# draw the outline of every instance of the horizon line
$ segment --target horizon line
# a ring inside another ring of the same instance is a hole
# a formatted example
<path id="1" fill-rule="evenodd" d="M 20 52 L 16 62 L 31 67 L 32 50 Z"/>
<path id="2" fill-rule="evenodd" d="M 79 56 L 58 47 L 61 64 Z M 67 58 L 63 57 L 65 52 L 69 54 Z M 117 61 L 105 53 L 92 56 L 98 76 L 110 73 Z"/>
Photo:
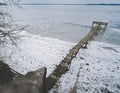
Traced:
<path id="1" fill-rule="evenodd" d="M 51 3 L 23 3 L 18 5 L 97 5 L 110 6 L 120 6 L 120 4 L 114 3 L 99 3 L 97 4 L 98 3 L 94 3 L 88 4 L 90 3 L 86 4 L 78 4 L 72 3 L 74 4 L 70 3 L 57 3 L 59 4 Z"/>

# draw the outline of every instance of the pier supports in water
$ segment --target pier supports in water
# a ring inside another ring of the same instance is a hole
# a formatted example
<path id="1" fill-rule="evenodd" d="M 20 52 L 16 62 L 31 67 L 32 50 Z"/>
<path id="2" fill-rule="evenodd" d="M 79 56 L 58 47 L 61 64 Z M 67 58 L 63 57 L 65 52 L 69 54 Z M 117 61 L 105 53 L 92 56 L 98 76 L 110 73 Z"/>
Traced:
<path id="1" fill-rule="evenodd" d="M 104 22 L 93 21 L 92 26 L 92 27 L 96 25 L 99 25 L 101 28 L 102 24 L 104 26 L 103 30 L 104 29 L 107 27 L 108 23 Z"/>
<path id="2" fill-rule="evenodd" d="M 90 32 L 86 35 L 88 36 L 86 36 L 79 42 L 77 42 L 79 43 L 75 45 L 69 52 L 69 54 L 67 54 L 67 55 L 61 62 L 53 72 L 48 76 L 47 81 L 48 90 L 49 90 L 54 86 L 57 81 L 62 75 L 63 74 L 67 71 L 68 71 L 70 65 L 73 58 L 76 57 L 77 54 L 81 48 L 85 48 L 87 46 L 88 42 L 92 40 L 93 36 L 101 30 L 103 28 L 100 26 L 104 26 L 104 30 L 107 26 L 109 24 L 105 22 L 101 22 L 93 21 L 93 22 Z"/>

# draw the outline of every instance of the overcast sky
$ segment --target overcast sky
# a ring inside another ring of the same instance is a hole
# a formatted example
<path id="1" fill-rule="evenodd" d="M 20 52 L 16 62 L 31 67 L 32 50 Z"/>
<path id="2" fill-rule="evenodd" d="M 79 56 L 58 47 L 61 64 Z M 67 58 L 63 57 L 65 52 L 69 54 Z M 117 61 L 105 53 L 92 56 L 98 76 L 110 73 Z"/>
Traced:
<path id="1" fill-rule="evenodd" d="M 120 3 L 120 0 L 22 0 L 21 4 L 22 3 L 74 3 L 78 4 L 79 2 L 79 4 L 84 3 Z"/>

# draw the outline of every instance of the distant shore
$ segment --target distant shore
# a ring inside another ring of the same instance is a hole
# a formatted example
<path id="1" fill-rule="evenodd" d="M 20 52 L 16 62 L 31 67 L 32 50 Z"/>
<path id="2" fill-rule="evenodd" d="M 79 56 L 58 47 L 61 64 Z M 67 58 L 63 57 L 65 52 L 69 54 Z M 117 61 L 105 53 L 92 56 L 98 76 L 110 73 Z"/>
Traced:
<path id="1" fill-rule="evenodd" d="M 99 6 L 97 5 L 102 6 L 120 6 L 120 4 L 112 3 L 108 4 L 104 3 L 100 3 L 96 4 L 97 3 L 93 4 L 95 3 L 91 4 L 93 3 L 89 4 L 56 4 L 52 3 L 54 4 L 50 3 L 24 3 L 19 5 L 89 5 L 94 6 L 92 5 Z"/>

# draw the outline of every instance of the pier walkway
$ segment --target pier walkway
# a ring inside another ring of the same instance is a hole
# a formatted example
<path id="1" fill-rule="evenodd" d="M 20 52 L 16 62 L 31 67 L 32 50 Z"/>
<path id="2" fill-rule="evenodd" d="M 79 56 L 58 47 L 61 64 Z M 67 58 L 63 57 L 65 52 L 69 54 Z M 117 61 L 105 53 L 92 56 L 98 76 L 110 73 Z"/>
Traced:
<path id="1" fill-rule="evenodd" d="M 93 21 L 93 24 L 92 24 L 90 32 L 86 35 L 88 36 L 86 36 L 72 48 L 67 55 L 56 68 L 48 77 L 47 80 L 47 86 L 49 91 L 53 86 L 54 86 L 57 81 L 65 72 L 69 70 L 69 67 L 71 63 L 73 58 L 75 58 L 77 54 L 81 48 L 86 48 L 89 41 L 91 41 L 95 34 L 99 32 L 101 29 L 105 29 L 107 27 L 108 23 L 104 22 L 101 22 Z"/>

